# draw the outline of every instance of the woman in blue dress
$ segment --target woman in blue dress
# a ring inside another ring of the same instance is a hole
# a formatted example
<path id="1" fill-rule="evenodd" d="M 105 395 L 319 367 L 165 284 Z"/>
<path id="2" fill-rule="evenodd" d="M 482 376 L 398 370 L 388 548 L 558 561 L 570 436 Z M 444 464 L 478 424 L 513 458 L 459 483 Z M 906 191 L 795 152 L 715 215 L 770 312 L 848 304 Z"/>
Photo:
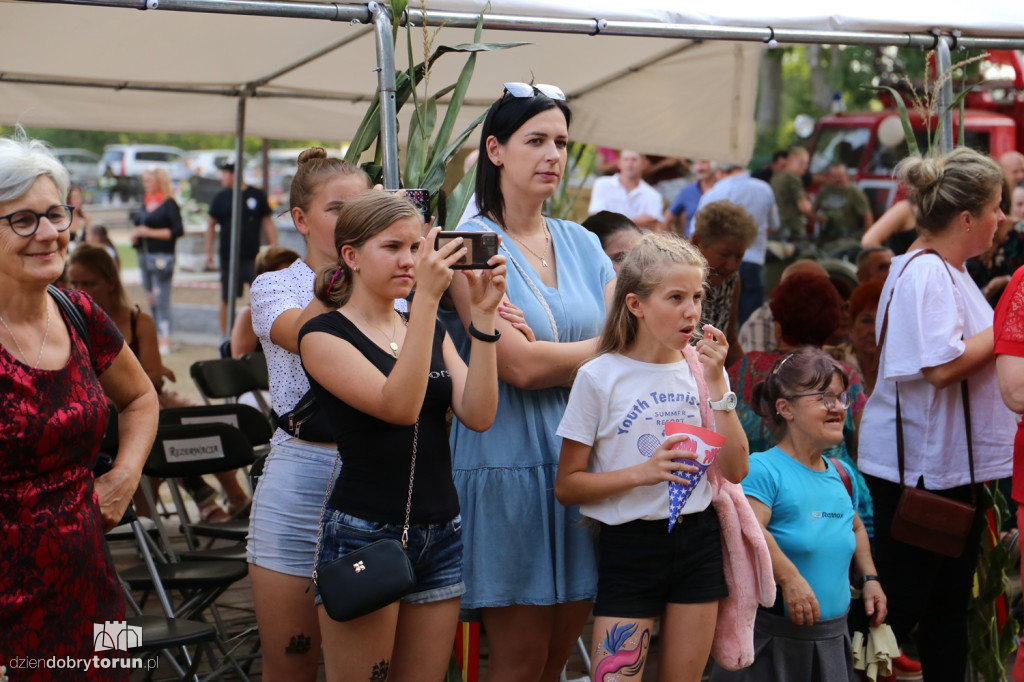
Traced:
<path id="1" fill-rule="evenodd" d="M 479 611 L 488 635 L 490 681 L 557 680 L 587 617 L 596 591 L 596 568 L 593 541 L 576 507 L 562 508 L 553 493 L 561 440 L 556 435 L 575 369 L 594 353 L 605 313 L 605 301 L 614 287 L 614 271 L 596 236 L 577 224 L 542 216 L 543 202 L 555 193 L 565 169 L 570 113 L 561 91 L 552 86 L 506 83 L 502 97 L 493 104 L 483 124 L 475 190 L 480 216 L 458 227 L 465 231 L 494 231 L 502 237 L 501 250 L 508 262 L 507 297 L 521 310 L 537 339 L 532 343 L 502 316 L 498 321 L 499 406 L 493 427 L 479 434 L 456 422 L 452 429 L 453 471 L 463 513 L 464 575 L 467 587 L 461 606 Z M 456 278 L 451 290 L 464 325 L 469 323 L 469 290 Z"/>

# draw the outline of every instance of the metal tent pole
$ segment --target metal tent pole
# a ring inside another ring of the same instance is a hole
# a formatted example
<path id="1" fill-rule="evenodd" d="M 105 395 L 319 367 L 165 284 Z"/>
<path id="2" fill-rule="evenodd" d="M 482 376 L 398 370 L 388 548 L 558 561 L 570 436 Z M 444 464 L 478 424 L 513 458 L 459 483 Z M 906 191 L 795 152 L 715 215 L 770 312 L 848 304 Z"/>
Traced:
<path id="1" fill-rule="evenodd" d="M 377 2 L 370 2 L 368 8 L 371 13 L 374 26 L 380 108 L 380 142 L 382 149 L 383 184 L 385 189 L 399 189 L 399 173 L 396 92 L 396 83 L 392 26 L 388 8 Z"/>
<path id="2" fill-rule="evenodd" d="M 889 45 L 933 49 L 940 38 L 936 33 L 807 30 L 761 26 L 736 27 L 593 19 L 568 19 L 503 15 L 485 13 L 483 27 L 487 29 L 577 34 L 675 38 L 699 40 L 708 39 L 756 42 L 845 44 L 850 45 Z M 288 2 L 265 0 L 34 0 L 47 3 L 244 15 L 300 18 L 367 23 L 371 20 L 368 6 L 338 3 Z M 441 26 L 472 29 L 477 25 L 478 14 L 467 12 L 424 11 L 410 7 L 399 22 L 411 21 L 417 25 Z M 970 37 L 953 32 L 957 47 L 964 49 L 1024 49 L 1024 37 Z"/>
<path id="3" fill-rule="evenodd" d="M 952 109 L 953 93 L 952 78 L 947 76 L 951 67 L 951 57 L 949 44 L 945 38 L 941 38 L 937 42 L 935 50 L 936 56 L 936 78 L 942 78 L 943 74 L 947 74 L 944 83 L 940 87 L 937 105 L 937 111 L 942 129 L 940 139 L 938 140 L 940 153 L 946 154 L 954 148 L 953 133 L 953 114 Z M 963 126 L 963 120 L 959 123 Z"/>
<path id="4" fill-rule="evenodd" d="M 245 122 L 247 94 L 243 93 L 238 97 L 236 123 L 235 168 L 232 191 L 232 203 L 230 245 L 229 272 L 227 283 L 227 308 L 226 329 L 229 337 L 234 322 L 236 309 L 236 295 L 240 274 L 240 251 L 243 199 L 242 192 L 244 168 L 243 162 Z M 220 263 L 220 268 L 224 267 L 225 263 Z"/>

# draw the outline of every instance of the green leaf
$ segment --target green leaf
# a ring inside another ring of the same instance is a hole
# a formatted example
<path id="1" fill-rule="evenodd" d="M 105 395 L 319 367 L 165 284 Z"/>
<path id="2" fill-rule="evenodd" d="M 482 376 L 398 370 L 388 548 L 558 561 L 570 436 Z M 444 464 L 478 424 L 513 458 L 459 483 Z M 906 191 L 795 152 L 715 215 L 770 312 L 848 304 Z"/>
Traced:
<path id="1" fill-rule="evenodd" d="M 448 53 L 471 53 L 509 49 L 520 46 L 533 44 L 529 42 L 511 41 L 513 42 L 494 42 L 482 43 L 478 42 L 461 44 L 454 46 L 439 46 L 435 51 L 433 58 L 435 60 L 443 54 Z M 475 37 L 478 41 L 479 36 Z"/>
<path id="2" fill-rule="evenodd" d="M 476 56 L 476 51 L 470 51 L 469 55 L 457 80 L 440 128 L 437 134 L 431 154 L 428 160 L 428 168 L 434 166 L 438 161 L 437 152 L 438 148 L 443 148 L 448 145 L 457 117 L 460 111 L 475 68 Z M 478 17 L 475 29 L 473 46 L 478 44 L 482 34 L 483 20 L 483 12 Z"/>
<path id="3" fill-rule="evenodd" d="M 421 179 L 427 167 L 428 153 L 430 146 L 430 140 L 436 122 L 437 112 L 437 96 L 435 95 L 414 111 L 411 119 L 406 151 L 406 168 L 403 185 L 407 187 L 420 187 Z"/>
<path id="4" fill-rule="evenodd" d="M 973 85 L 960 91 L 942 113 L 937 128 L 936 140 L 940 139 L 937 132 L 941 130 L 947 114 L 955 108 L 958 110 L 960 123 L 957 138 L 957 146 L 964 146 L 964 134 L 965 130 L 964 121 L 965 97 L 976 87 Z"/>
<path id="5" fill-rule="evenodd" d="M 425 118 L 427 114 L 419 100 L 417 89 L 416 69 L 414 60 L 411 35 L 412 30 L 407 23 L 406 28 L 406 37 L 408 60 L 408 78 L 413 85 L 411 91 L 414 109 L 411 117 L 407 141 L 406 169 L 403 175 L 403 187 L 417 187 L 418 179 L 425 164 L 425 152 L 433 124 L 427 129 Z"/>
<path id="6" fill-rule="evenodd" d="M 440 188 L 444 180 L 446 166 L 476 128 L 481 124 L 487 113 L 485 110 L 475 120 L 446 147 L 439 154 L 435 146 L 433 159 L 426 170 L 423 182 L 424 187 L 429 188 L 432 192 Z"/>
<path id="7" fill-rule="evenodd" d="M 920 153 L 914 132 L 910 123 L 907 109 L 901 94 L 894 88 L 887 86 L 876 86 L 868 89 L 880 90 L 884 89 L 892 95 L 896 103 L 901 122 L 903 127 L 909 153 L 913 155 L 919 155 Z"/>
<path id="8" fill-rule="evenodd" d="M 405 11 L 408 4 L 408 0 L 393 0 L 390 2 L 391 20 L 392 26 L 393 42 L 397 43 L 397 35 L 399 28 L 401 18 Z"/>
<path id="9" fill-rule="evenodd" d="M 475 162 L 448 196 L 446 207 L 447 205 L 448 225 L 442 226 L 447 230 L 454 229 L 462 215 L 465 211 L 475 188 L 475 182 L 477 163 Z"/>
<path id="10" fill-rule="evenodd" d="M 367 111 L 353 136 L 344 158 L 351 163 L 357 163 L 361 155 L 369 148 L 380 133 L 380 107 L 379 94 L 374 96 Z"/>
<path id="11" fill-rule="evenodd" d="M 372 185 L 381 184 L 383 169 L 381 163 L 367 162 L 360 165 L 360 167 L 369 175 Z"/>

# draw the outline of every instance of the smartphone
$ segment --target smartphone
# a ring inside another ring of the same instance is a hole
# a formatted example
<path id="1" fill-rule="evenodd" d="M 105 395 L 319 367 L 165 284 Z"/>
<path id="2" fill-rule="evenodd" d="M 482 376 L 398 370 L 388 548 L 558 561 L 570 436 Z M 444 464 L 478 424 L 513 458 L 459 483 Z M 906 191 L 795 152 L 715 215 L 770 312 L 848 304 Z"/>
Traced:
<path id="1" fill-rule="evenodd" d="M 496 233 L 487 231 L 479 232 L 465 232 L 443 231 L 436 235 L 434 249 L 439 249 L 446 241 L 460 237 L 464 239 L 463 246 L 467 247 L 468 253 L 450 267 L 454 269 L 492 269 L 494 265 L 490 265 L 486 262 L 498 252 L 498 237 Z"/>
<path id="2" fill-rule="evenodd" d="M 419 211 L 423 219 L 424 223 L 428 223 L 431 217 L 430 200 L 430 195 L 428 190 L 424 189 L 405 189 L 405 198 L 411 202 Z M 400 190 L 385 190 L 391 193 L 396 193 Z"/>

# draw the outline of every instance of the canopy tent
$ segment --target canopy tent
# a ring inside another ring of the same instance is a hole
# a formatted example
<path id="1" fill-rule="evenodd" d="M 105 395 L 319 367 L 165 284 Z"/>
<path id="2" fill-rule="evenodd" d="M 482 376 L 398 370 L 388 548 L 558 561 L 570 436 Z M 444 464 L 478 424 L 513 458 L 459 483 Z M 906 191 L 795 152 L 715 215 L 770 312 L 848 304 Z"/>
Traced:
<path id="1" fill-rule="evenodd" d="M 147 7 L 146 0 L 77 0 L 40 3 L 0 0 L 0 123 L 91 129 L 224 133 L 237 131 L 236 97 L 246 93 L 245 132 L 266 137 L 344 140 L 352 134 L 377 86 L 374 35 L 366 5 L 311 2 L 249 2 L 245 0 L 149 0 L 150 11 L 125 11 Z M 557 84 L 568 94 L 574 113 L 573 138 L 606 146 L 635 148 L 647 152 L 745 162 L 753 146 L 758 52 L 771 37 L 789 41 L 928 45 L 934 31 L 959 34 L 979 46 L 1009 37 L 1024 45 L 1022 12 L 1007 0 L 984 3 L 965 12 L 962 2 L 895 3 L 879 0 L 844 4 L 841 12 L 828 11 L 819 0 L 776 3 L 730 0 L 696 12 L 681 8 L 679 0 L 591 0 L 586 3 L 519 0 L 423 0 L 429 24 L 447 20 L 446 28 L 429 30 L 435 45 L 471 42 L 471 20 L 489 4 L 484 41 L 528 41 L 529 45 L 480 56 L 461 122 L 471 121 L 500 93 L 503 80 L 535 80 Z M 453 81 L 463 60 L 454 54 L 438 61 L 431 79 L 435 86 Z M 413 30 L 414 59 L 422 59 L 423 33 Z M 404 37 L 400 36 L 397 68 L 407 65 Z M 411 1 L 412 17 L 421 24 L 421 2 Z"/>
<path id="2" fill-rule="evenodd" d="M 0 122 L 26 125 L 128 131 L 235 133 L 237 95 L 247 91 L 246 134 L 277 138 L 347 140 L 356 129 L 378 84 L 372 26 L 274 17 L 158 11 L 2 1 L 0 9 Z M 635 37 L 596 38 L 591 36 L 484 30 L 483 41 L 524 41 L 531 44 L 504 51 L 481 54 L 458 129 L 472 121 L 501 93 L 503 81 L 532 79 L 558 84 L 572 100 L 575 139 L 666 154 L 745 160 L 751 153 L 759 44 L 654 40 Z M 457 54 L 441 57 L 431 75 L 432 90 L 454 81 L 465 58 Z M 443 28 L 434 45 L 473 42 L 471 29 Z M 415 28 L 412 38 L 416 61 L 423 60 L 423 33 Z M 407 66 L 404 30 L 398 39 L 397 68 Z"/>
<path id="3" fill-rule="evenodd" d="M 414 0 L 407 17 L 415 26 L 440 26 L 413 32 L 413 60 L 420 61 L 432 45 L 470 43 L 477 14 L 485 11 L 485 42 L 528 40 L 530 45 L 482 55 L 461 114 L 463 128 L 500 94 L 502 81 L 517 80 L 557 83 L 566 92 L 574 113 L 573 138 L 586 142 L 653 153 L 745 163 L 753 149 L 758 51 L 779 41 L 940 47 L 940 65 L 950 46 L 1024 48 L 1021 12 L 1010 0 L 995 0 L 965 9 L 961 1 L 894 3 L 884 0 L 844 3 L 841 12 L 826 12 L 820 0 L 796 0 L 784 3 L 727 0 L 696 12 L 680 7 L 680 0 L 589 0 L 586 4 L 538 0 Z M 386 23 L 365 4 L 255 0 L 0 0 L 0 123 L 122 131 L 235 132 L 269 137 L 344 140 L 352 135 L 377 87 L 387 90 L 393 76 L 386 62 Z M 394 119 L 383 109 L 385 185 L 398 186 Z M 453 82 L 463 59 L 442 57 L 431 74 L 434 85 Z M 237 228 L 231 261 L 232 280 L 237 275 Z M 396 67 L 408 64 L 400 41 Z"/>

